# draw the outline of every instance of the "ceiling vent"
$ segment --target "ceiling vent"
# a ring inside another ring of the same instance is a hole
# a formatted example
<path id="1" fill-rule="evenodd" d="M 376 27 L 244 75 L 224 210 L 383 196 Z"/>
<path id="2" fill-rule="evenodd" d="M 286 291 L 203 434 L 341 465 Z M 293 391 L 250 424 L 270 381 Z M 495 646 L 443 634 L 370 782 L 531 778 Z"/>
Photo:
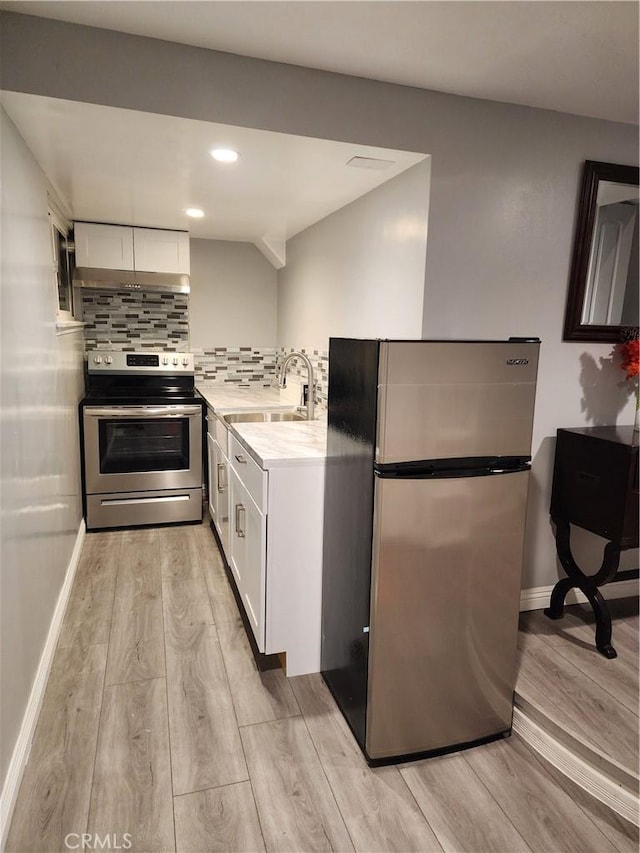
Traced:
<path id="1" fill-rule="evenodd" d="M 395 165 L 396 161 L 374 158 L 358 156 L 354 156 L 345 164 L 350 167 L 374 170 L 383 170 Z"/>

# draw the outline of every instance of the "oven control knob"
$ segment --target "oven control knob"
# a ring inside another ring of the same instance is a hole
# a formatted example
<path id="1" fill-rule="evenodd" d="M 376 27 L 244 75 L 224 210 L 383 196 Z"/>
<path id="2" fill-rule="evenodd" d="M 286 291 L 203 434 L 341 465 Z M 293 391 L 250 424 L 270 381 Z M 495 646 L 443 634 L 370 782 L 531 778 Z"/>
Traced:
<path id="1" fill-rule="evenodd" d="M 162 364 L 164 365 L 168 365 L 169 361 L 169 358 L 166 356 L 165 355 L 162 359 Z"/>
<path id="2" fill-rule="evenodd" d="M 106 356 L 104 360 L 106 362 L 104 363 L 108 365 L 112 364 L 113 360 L 114 359 L 110 356 Z"/>
<path id="3" fill-rule="evenodd" d="M 185 367 L 189 365 L 189 358 L 185 356 L 182 360 L 182 363 Z"/>
<path id="4" fill-rule="evenodd" d="M 177 366 L 179 364 L 179 360 L 178 357 L 173 357 L 172 362 L 173 365 Z"/>
<path id="5" fill-rule="evenodd" d="M 101 364 L 102 362 L 102 357 L 98 355 L 96 357 L 95 355 L 93 360 L 95 364 Z"/>

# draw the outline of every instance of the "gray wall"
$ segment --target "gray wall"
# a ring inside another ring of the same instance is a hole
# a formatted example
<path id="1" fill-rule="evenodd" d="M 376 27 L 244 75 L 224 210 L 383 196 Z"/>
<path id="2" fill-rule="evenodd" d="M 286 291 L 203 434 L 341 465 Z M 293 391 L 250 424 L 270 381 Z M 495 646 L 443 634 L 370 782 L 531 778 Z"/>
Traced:
<path id="1" fill-rule="evenodd" d="M 2 416 L 0 423 L 1 474 L 0 493 L 2 524 L 0 535 L 1 665 L 0 695 L 1 699 L 1 775 L 4 780 L 55 607 L 81 521 L 77 404 L 83 392 L 82 333 L 56 336 L 56 309 L 45 178 L 4 111 L 0 111 L 2 189 L 1 194 L 1 373 L 0 396 Z"/>
<path id="2" fill-rule="evenodd" d="M 191 348 L 208 349 L 233 346 L 275 347 L 277 334 L 277 271 L 253 244 L 242 242 L 190 239 L 191 270 L 191 290 L 189 302 Z"/>
<path id="3" fill-rule="evenodd" d="M 278 275 L 278 342 L 280 346 L 327 351 L 329 336 L 420 338 L 421 334 L 426 252 L 430 162 L 428 158 L 300 233 L 287 242 L 287 263 Z"/>
<path id="4" fill-rule="evenodd" d="M 553 584 L 563 573 L 557 564 L 549 511 L 556 429 L 560 427 L 634 422 L 631 390 L 611 356 L 612 345 L 575 344 L 561 341 L 581 167 L 585 159 L 637 164 L 638 128 L 535 110 L 479 103 L 478 108 L 456 110 L 456 133 L 451 135 L 446 157 L 433 157 L 424 321 L 424 336 L 505 338 L 511 335 L 536 335 L 542 339 L 532 452 L 533 456 L 523 582 L 524 589 Z M 601 562 L 603 541 L 578 530 L 572 534 L 582 561 L 593 572 Z M 624 567 L 637 566 L 638 550 L 623 554 Z"/>

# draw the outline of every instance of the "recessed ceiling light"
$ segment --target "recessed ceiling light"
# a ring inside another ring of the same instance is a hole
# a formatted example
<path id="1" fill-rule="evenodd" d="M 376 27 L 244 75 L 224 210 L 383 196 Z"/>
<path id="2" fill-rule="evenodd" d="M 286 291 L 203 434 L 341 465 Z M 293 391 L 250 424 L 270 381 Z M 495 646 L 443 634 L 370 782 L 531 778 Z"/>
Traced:
<path id="1" fill-rule="evenodd" d="M 196 208 L 189 208 L 184 211 L 187 216 L 194 218 L 201 218 L 205 215 L 203 210 Z"/>
<path id="2" fill-rule="evenodd" d="M 219 162 L 230 163 L 236 162 L 238 158 L 238 152 L 231 149 L 224 149 L 214 149 L 210 151 L 212 157 Z"/>

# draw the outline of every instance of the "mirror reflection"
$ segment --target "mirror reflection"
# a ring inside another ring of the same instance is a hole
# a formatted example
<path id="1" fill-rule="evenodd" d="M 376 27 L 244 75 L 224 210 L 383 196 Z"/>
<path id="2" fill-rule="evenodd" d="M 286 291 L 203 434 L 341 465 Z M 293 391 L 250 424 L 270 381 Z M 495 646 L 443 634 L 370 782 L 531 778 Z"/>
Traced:
<path id="1" fill-rule="evenodd" d="M 625 329 L 638 328 L 639 210 L 639 167 L 586 160 L 584 164 L 581 182 L 563 334 L 564 341 L 606 342 L 617 343 Z"/>
<path id="2" fill-rule="evenodd" d="M 638 321 L 639 302 L 638 295 L 639 275 L 639 231 L 638 210 L 640 194 L 637 186 L 600 180 L 597 191 L 595 216 L 581 321 L 585 325 L 635 325 Z"/>

